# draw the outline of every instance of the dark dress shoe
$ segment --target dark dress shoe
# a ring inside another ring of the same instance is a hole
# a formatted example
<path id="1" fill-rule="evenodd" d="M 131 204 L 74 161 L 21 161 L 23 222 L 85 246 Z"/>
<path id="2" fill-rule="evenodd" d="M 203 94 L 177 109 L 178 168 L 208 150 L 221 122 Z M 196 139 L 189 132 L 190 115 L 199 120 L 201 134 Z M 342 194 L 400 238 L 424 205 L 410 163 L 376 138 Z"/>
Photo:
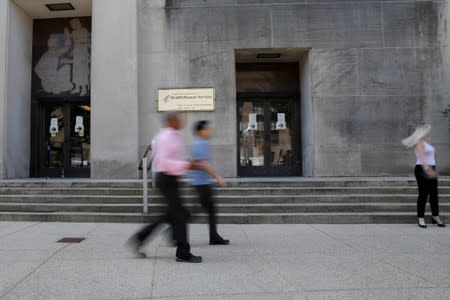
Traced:
<path id="1" fill-rule="evenodd" d="M 137 258 L 145 258 L 146 256 L 146 254 L 140 250 L 143 244 L 143 242 L 139 240 L 136 236 L 132 236 L 127 242 L 128 247 L 130 247 L 132 251 Z"/>
<path id="2" fill-rule="evenodd" d="M 230 243 L 230 241 L 222 238 L 218 239 L 216 239 L 210 240 L 209 244 L 212 245 L 229 245 Z"/>
<path id="3" fill-rule="evenodd" d="M 202 262 L 202 257 L 200 256 L 194 256 L 193 254 L 189 253 L 189 254 L 181 256 L 177 256 L 176 259 L 177 262 L 196 263 L 198 263 Z"/>
<path id="4" fill-rule="evenodd" d="M 432 218 L 432 224 L 435 224 L 439 227 L 446 227 L 445 223 L 441 222 L 443 223 L 438 223 L 437 220 L 436 222 L 434 218 Z"/>
<path id="5" fill-rule="evenodd" d="M 418 222 L 418 226 L 422 228 L 427 228 L 427 225 L 422 225 L 419 223 Z"/>

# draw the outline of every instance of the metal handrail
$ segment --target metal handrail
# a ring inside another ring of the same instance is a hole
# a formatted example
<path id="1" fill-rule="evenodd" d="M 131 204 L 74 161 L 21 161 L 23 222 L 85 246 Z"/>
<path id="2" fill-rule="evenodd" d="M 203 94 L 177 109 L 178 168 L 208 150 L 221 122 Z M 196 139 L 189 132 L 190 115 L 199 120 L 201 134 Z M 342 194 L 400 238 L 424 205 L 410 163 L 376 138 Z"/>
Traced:
<path id="1" fill-rule="evenodd" d="M 148 170 L 150 169 L 151 165 L 152 164 L 148 164 L 148 160 L 147 156 L 148 154 L 152 149 L 152 147 L 150 143 L 144 153 L 139 165 L 138 169 L 143 171 L 142 172 L 142 177 L 143 183 L 142 181 L 143 187 L 143 213 L 144 215 L 148 215 Z M 146 166 L 145 168 L 142 166 Z"/>
<path id="2" fill-rule="evenodd" d="M 143 171 L 143 214 L 146 215 L 148 214 L 148 168 L 144 168 Z M 145 155 L 142 160 L 142 164 L 145 165 L 147 165 L 147 158 Z"/>
<path id="3" fill-rule="evenodd" d="M 152 146 L 153 145 L 149 144 L 146 149 L 140 161 L 138 168 L 138 170 L 143 170 L 143 158 L 147 157 L 148 154 L 151 150 L 152 152 Z M 149 167 L 151 166 L 147 165 L 147 170 L 151 168 Z"/>

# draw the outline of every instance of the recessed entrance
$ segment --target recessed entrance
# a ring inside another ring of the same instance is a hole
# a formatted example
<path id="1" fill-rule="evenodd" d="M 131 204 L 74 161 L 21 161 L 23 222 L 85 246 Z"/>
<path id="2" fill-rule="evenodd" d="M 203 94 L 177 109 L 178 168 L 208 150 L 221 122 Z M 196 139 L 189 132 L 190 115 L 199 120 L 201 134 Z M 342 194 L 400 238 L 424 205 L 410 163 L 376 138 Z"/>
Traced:
<path id="1" fill-rule="evenodd" d="M 240 63 L 236 64 L 238 111 L 238 176 L 302 176 L 301 136 L 299 62 L 269 62 L 267 63 Z"/>
<path id="2" fill-rule="evenodd" d="M 39 107 L 39 134 L 41 143 L 39 143 L 38 150 L 40 160 L 39 170 L 40 176 L 47 177 L 90 177 L 90 103 L 86 101 L 69 102 L 69 103 L 54 101 L 42 101 Z"/>
<path id="3" fill-rule="evenodd" d="M 32 94 L 31 162 L 31 175 L 39 177 L 90 177 L 90 59 L 91 37 L 91 17 L 77 17 L 71 18 L 37 19 L 33 21 L 33 28 Z"/>

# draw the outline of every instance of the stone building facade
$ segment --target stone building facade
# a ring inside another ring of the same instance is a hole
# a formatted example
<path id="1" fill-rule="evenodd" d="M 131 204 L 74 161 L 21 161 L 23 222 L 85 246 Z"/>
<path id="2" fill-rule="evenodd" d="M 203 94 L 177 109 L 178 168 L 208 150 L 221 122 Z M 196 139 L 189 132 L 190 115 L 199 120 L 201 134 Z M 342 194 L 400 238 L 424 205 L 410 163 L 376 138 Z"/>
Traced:
<path id="1" fill-rule="evenodd" d="M 450 137 L 448 120 L 441 115 L 450 103 L 450 1 L 408 1 L 268 0 L 71 0 L 74 10 L 54 12 L 45 10 L 44 4 L 53 1 L 17 0 L 0 0 L 0 178 L 56 176 L 88 176 L 94 178 L 139 178 L 137 163 L 162 123 L 157 99 L 158 89 L 194 88 L 214 88 L 215 106 L 213 111 L 183 113 L 187 128 L 183 132 L 187 146 L 192 142 L 192 125 L 198 119 L 212 120 L 215 134 L 211 142 L 213 159 L 220 173 L 227 177 L 248 176 L 391 176 L 412 174 L 413 152 L 401 148 L 400 141 L 423 121 L 433 125 L 433 142 L 436 146 L 438 166 L 442 174 L 450 174 Z M 55 45 L 62 49 L 57 59 L 57 71 L 68 76 L 66 82 L 73 84 L 66 92 L 34 90 L 35 82 L 43 84 L 43 79 L 37 75 L 36 64 L 44 55 L 36 47 L 37 36 L 44 36 L 46 51 L 50 51 L 51 37 L 42 27 L 43 23 L 57 32 Z M 79 56 L 89 50 L 89 82 L 85 91 L 76 88 L 75 71 L 85 61 Z M 73 19 L 79 19 L 89 34 L 89 47 L 85 44 L 79 25 L 73 25 Z M 57 135 L 49 132 L 52 117 L 59 122 Z M 82 133 L 73 128 L 78 124 L 85 126 Z M 61 124 L 62 115 L 71 121 Z"/>

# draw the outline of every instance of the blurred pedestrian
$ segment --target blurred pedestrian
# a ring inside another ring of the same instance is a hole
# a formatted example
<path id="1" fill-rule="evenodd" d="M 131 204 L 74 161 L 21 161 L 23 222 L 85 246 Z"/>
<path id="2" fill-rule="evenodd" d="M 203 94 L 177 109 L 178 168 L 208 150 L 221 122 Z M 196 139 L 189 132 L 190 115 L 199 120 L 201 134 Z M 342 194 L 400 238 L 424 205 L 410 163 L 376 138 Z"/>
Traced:
<path id="1" fill-rule="evenodd" d="M 194 127 L 194 134 L 195 136 L 191 153 L 193 161 L 201 165 L 202 169 L 190 171 L 191 179 L 191 183 L 196 189 L 201 205 L 208 212 L 209 228 L 209 245 L 226 245 L 230 243 L 230 241 L 222 238 L 217 231 L 217 224 L 216 209 L 213 196 L 213 191 L 211 185 L 211 177 L 214 177 L 221 187 L 226 187 L 226 181 L 220 176 L 219 176 L 210 163 L 210 153 L 208 140 L 212 137 L 212 132 L 209 126 L 209 122 L 205 120 L 201 120 L 196 123 Z"/>
<path id="2" fill-rule="evenodd" d="M 445 227 L 439 216 L 438 189 L 438 173 L 436 172 L 435 153 L 435 148 L 430 143 L 431 127 L 429 124 L 427 124 L 417 127 L 412 135 L 402 140 L 403 145 L 409 148 L 415 147 L 416 162 L 415 173 L 419 193 L 417 203 L 417 208 L 418 226 L 425 229 L 427 226 L 424 218 L 427 199 L 428 195 L 432 212 L 432 223 L 440 227 Z"/>
<path id="3" fill-rule="evenodd" d="M 130 243 L 133 247 L 135 252 L 140 256 L 144 256 L 140 250 L 146 240 L 158 226 L 169 221 L 173 231 L 173 237 L 176 243 L 177 248 L 176 253 L 176 261 L 183 262 L 198 263 L 202 261 L 202 257 L 193 255 L 190 251 L 190 245 L 188 241 L 188 235 L 186 222 L 189 217 L 189 213 L 182 204 L 179 188 L 179 178 L 189 169 L 194 169 L 199 168 L 198 164 L 184 160 L 184 146 L 179 131 L 182 127 L 182 123 L 177 112 L 171 111 L 166 114 L 165 119 L 167 127 L 160 130 L 155 139 L 153 157 L 153 169 L 156 173 L 156 178 L 157 186 L 167 202 L 167 212 L 154 223 L 147 226 L 138 232 L 130 239 Z"/>

